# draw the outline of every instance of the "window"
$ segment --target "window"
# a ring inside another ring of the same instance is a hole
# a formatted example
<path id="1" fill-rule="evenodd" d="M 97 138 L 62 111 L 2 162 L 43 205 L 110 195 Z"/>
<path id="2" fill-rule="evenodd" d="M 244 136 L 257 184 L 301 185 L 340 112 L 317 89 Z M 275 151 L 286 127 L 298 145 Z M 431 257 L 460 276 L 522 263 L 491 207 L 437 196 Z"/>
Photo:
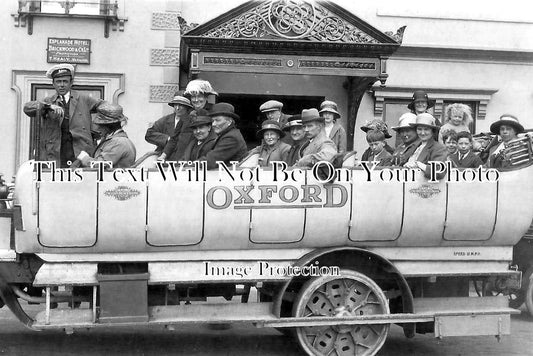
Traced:
<path id="1" fill-rule="evenodd" d="M 118 6 L 116 2 L 112 2 L 109 0 L 84 0 L 80 1 L 74 0 L 63 0 L 59 1 L 55 0 L 41 0 L 37 1 L 19 1 L 19 11 L 46 14 L 56 14 L 79 15 L 107 15 L 116 16 Z"/>
<path id="2" fill-rule="evenodd" d="M 443 123 L 444 119 L 446 106 L 453 103 L 462 103 L 470 106 L 472 110 L 473 121 L 470 127 L 472 133 L 476 133 L 476 120 L 485 120 L 487 106 L 492 96 L 498 89 L 480 89 L 448 88 L 444 89 L 440 88 L 428 88 L 382 87 L 376 86 L 372 88 L 374 96 L 374 117 L 382 119 L 391 127 L 398 125 L 398 118 L 404 113 L 409 112 L 407 105 L 411 101 L 412 95 L 415 90 L 421 89 L 426 91 L 430 99 L 435 101 L 435 106 L 428 111 Z M 399 139 L 395 142 L 399 145 Z"/>

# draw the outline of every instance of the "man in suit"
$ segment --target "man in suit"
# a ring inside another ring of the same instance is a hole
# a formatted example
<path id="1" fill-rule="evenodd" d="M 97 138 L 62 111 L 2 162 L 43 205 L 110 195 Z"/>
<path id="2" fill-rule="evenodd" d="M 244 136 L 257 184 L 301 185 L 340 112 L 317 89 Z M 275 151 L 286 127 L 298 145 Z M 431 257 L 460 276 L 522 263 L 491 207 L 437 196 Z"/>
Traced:
<path id="1" fill-rule="evenodd" d="M 164 116 L 152 123 L 150 123 L 145 135 L 145 140 L 150 143 L 156 145 L 156 152 L 161 153 L 174 133 L 175 129 L 183 115 L 182 112 L 187 108 L 192 109 L 193 107 L 189 99 L 188 99 L 176 92 L 172 100 L 167 104 L 174 108 L 174 113 Z"/>
<path id="2" fill-rule="evenodd" d="M 24 105 L 24 112 L 31 117 L 37 116 L 37 111 L 41 110 L 43 120 L 39 124 L 40 131 L 39 154 L 38 159 L 45 161 L 55 161 L 58 166 L 64 168 L 68 167 L 82 151 L 92 154 L 96 148 L 91 134 L 92 122 L 91 113 L 97 113 L 98 109 L 105 101 L 71 90 L 75 71 L 73 66 L 69 64 L 58 64 L 49 69 L 46 74 L 48 78 L 52 78 L 52 83 L 56 91 L 54 95 L 45 98 L 41 101 L 30 101 Z"/>
<path id="3" fill-rule="evenodd" d="M 212 127 L 214 131 L 218 136 L 212 149 L 203 156 L 199 158 L 199 161 L 207 161 L 207 169 L 214 169 L 218 168 L 217 161 L 221 161 L 228 165 L 233 161 L 239 161 L 247 155 L 247 145 L 239 129 L 235 127 L 234 121 L 240 117 L 235 113 L 233 105 L 222 102 L 214 104 L 209 115 L 212 119 Z"/>
<path id="4" fill-rule="evenodd" d="M 199 109 L 195 118 L 191 121 L 190 126 L 192 128 L 195 139 L 191 141 L 185 150 L 183 160 L 186 161 L 197 161 L 201 157 L 206 155 L 213 147 L 217 137 L 212 128 L 212 121 L 205 109 Z"/>
<path id="5" fill-rule="evenodd" d="M 300 148 L 300 158 L 294 166 L 306 168 L 310 168 L 319 161 L 326 161 L 331 162 L 337 153 L 337 149 L 334 142 L 327 137 L 324 127 L 324 118 L 320 116 L 318 110 L 313 108 L 314 109 L 306 109 L 302 110 L 301 117 L 302 122 L 306 136 L 310 140 Z"/>

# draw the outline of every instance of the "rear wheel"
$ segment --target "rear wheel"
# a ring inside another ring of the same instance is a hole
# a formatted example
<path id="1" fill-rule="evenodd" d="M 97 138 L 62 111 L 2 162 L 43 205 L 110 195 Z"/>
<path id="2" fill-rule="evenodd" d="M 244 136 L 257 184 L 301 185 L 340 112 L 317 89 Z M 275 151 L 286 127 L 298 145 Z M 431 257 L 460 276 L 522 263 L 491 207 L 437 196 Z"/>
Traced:
<path id="1" fill-rule="evenodd" d="M 382 290 L 373 280 L 362 274 L 351 270 L 341 270 L 339 276 L 322 276 L 313 278 L 304 284 L 294 304 L 293 315 L 297 317 L 338 316 L 356 316 L 382 314 L 389 314 L 388 302 Z M 331 355 L 346 356 L 375 355 L 383 345 L 387 336 L 390 327 L 389 323 L 375 325 L 336 325 L 321 327 L 301 327 L 296 329 L 296 333 L 299 344 L 308 355 Z"/>
<path id="2" fill-rule="evenodd" d="M 533 275 L 533 267 L 531 267 L 526 271 L 525 275 L 529 278 L 527 278 L 527 287 L 526 285 L 522 286 L 525 291 L 525 303 L 530 315 L 533 317 L 533 279 L 532 281 Z"/>

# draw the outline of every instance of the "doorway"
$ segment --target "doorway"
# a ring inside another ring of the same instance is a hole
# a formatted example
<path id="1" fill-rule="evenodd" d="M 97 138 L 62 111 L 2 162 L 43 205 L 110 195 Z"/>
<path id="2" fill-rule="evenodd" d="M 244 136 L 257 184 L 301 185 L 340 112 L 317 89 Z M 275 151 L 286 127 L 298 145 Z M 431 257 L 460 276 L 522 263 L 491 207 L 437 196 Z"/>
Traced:
<path id="1" fill-rule="evenodd" d="M 256 137 L 256 132 L 261 128 L 261 122 L 265 119 L 259 110 L 260 105 L 269 100 L 277 100 L 284 104 L 282 112 L 287 115 L 295 115 L 300 113 L 304 109 L 315 108 L 319 109 L 321 102 L 325 100 L 323 96 L 295 96 L 273 95 L 241 94 L 219 94 L 217 102 L 227 102 L 232 104 L 235 108 L 236 113 L 240 116 L 240 120 L 236 120 L 236 125 L 240 130 L 247 144 L 249 149 L 251 149 L 259 145 L 261 140 Z"/>

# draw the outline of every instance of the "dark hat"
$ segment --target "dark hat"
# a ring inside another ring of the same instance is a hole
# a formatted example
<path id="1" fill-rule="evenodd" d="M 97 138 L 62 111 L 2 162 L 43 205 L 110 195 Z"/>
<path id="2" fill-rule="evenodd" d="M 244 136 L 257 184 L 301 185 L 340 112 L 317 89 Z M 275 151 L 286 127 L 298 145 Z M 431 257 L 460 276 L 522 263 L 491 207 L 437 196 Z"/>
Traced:
<path id="1" fill-rule="evenodd" d="M 59 77 L 65 76 L 69 76 L 74 77 L 75 70 L 73 65 L 66 63 L 62 63 L 64 64 L 58 64 L 52 67 L 46 72 L 46 76 L 49 78 L 53 79 Z"/>
<path id="2" fill-rule="evenodd" d="M 409 112 L 410 113 L 405 113 L 399 117 L 399 125 L 395 127 L 392 127 L 392 130 L 398 131 L 404 128 L 412 128 L 411 124 L 412 124 L 416 123 L 416 119 L 417 115 L 413 113 Z"/>
<path id="3" fill-rule="evenodd" d="M 203 109 L 200 109 L 196 110 L 194 115 L 191 115 L 192 119 L 191 118 L 191 123 L 188 125 L 192 128 L 194 128 L 205 125 L 210 125 L 212 124 L 212 120 L 207 110 Z"/>
<path id="4" fill-rule="evenodd" d="M 271 111 L 277 110 L 281 110 L 283 107 L 283 103 L 280 102 L 275 100 L 269 100 L 261 105 L 259 109 L 261 112 L 265 113 Z"/>
<path id="5" fill-rule="evenodd" d="M 314 108 L 310 109 L 303 109 L 301 113 L 301 118 L 302 124 L 304 124 L 313 121 L 324 122 L 324 118 L 320 116 L 318 110 Z"/>
<path id="6" fill-rule="evenodd" d="M 285 135 L 280 126 L 280 123 L 274 120 L 265 120 L 262 124 L 262 125 L 261 129 L 257 131 L 257 136 L 261 138 L 262 138 L 265 131 L 272 130 L 278 132 L 280 135 L 280 137 L 284 137 Z"/>
<path id="7" fill-rule="evenodd" d="M 385 136 L 386 140 L 387 139 L 392 137 L 388 131 L 388 126 L 383 120 L 379 119 L 374 119 L 370 120 L 367 120 L 363 126 L 362 125 L 361 130 L 366 133 L 371 130 L 378 130 L 383 132 Z"/>
<path id="8" fill-rule="evenodd" d="M 98 107 L 98 112 L 93 119 L 93 123 L 103 125 L 110 124 L 118 122 L 125 122 L 128 120 L 126 116 L 123 115 L 123 109 L 120 105 L 116 104 L 108 103 L 104 103 Z"/>
<path id="9" fill-rule="evenodd" d="M 213 105 L 209 114 L 210 117 L 219 116 L 225 116 L 238 120 L 240 117 L 235 113 L 234 106 L 228 103 L 222 102 Z"/>
<path id="10" fill-rule="evenodd" d="M 420 101 L 426 101 L 428 104 L 428 109 L 434 106 L 435 105 L 435 101 L 429 99 L 428 95 L 425 91 L 421 90 L 416 90 L 413 95 L 412 100 L 408 105 L 408 107 L 411 111 L 415 111 L 415 102 Z"/>
<path id="11" fill-rule="evenodd" d="M 524 132 L 524 127 L 520 124 L 518 119 L 514 116 L 509 114 L 503 114 L 499 119 L 499 120 L 491 124 L 490 129 L 491 132 L 497 135 L 501 134 L 500 133 L 500 127 L 503 125 L 507 125 L 512 127 L 516 130 L 516 134 Z"/>
<path id="12" fill-rule="evenodd" d="M 324 112 L 330 112 L 334 114 L 335 116 L 335 118 L 340 118 L 341 115 L 340 114 L 338 111 L 337 105 L 335 102 L 326 100 L 321 103 L 319 113 L 321 114 Z"/>
<path id="13" fill-rule="evenodd" d="M 179 94 L 181 94 L 180 92 L 176 92 L 174 95 L 173 99 L 169 102 L 168 101 L 168 105 L 172 107 L 178 104 L 189 107 L 189 108 L 193 108 L 193 107 L 189 99 Z"/>
<path id="14" fill-rule="evenodd" d="M 433 129 L 439 129 L 439 125 L 437 127 L 436 120 L 431 114 L 427 113 L 421 113 L 416 116 L 416 122 L 409 125 L 415 127 L 422 126 L 429 127 Z"/>
<path id="15" fill-rule="evenodd" d="M 292 128 L 290 127 L 299 127 L 303 126 L 302 124 L 301 115 L 299 114 L 288 117 L 288 122 L 287 122 L 282 129 L 284 130 L 282 131 L 288 131 Z"/>

